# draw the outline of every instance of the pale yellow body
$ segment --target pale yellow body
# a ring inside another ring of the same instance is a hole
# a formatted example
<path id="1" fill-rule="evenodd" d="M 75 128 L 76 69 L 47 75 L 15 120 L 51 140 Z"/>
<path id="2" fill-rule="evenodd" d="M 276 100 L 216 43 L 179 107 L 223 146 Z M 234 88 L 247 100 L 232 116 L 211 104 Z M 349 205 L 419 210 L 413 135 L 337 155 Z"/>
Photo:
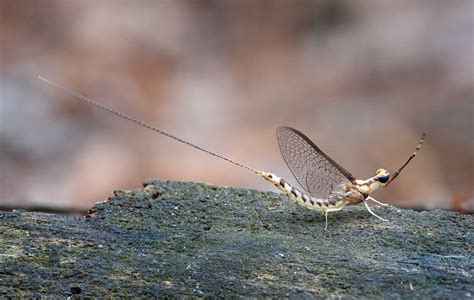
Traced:
<path id="1" fill-rule="evenodd" d="M 374 213 L 367 204 L 367 200 L 371 200 L 382 205 L 386 205 L 369 196 L 372 192 L 386 185 L 386 183 L 379 182 L 378 179 L 389 174 L 385 169 L 378 169 L 375 176 L 365 180 L 355 180 L 353 183 L 349 182 L 341 187 L 341 191 L 334 194 L 331 199 L 324 199 L 312 197 L 309 195 L 295 188 L 283 179 L 271 173 L 259 171 L 256 173 L 276 186 L 280 190 L 287 195 L 288 198 L 296 203 L 309 209 L 322 212 L 326 215 L 326 229 L 327 227 L 327 213 L 341 210 L 343 208 L 347 205 L 356 205 L 363 202 L 370 213 L 382 220 L 387 221 Z"/>
<path id="2" fill-rule="evenodd" d="M 407 164 L 413 159 L 423 143 L 426 134 L 423 134 L 415 150 L 404 165 L 396 171 L 389 181 L 389 172 L 383 169 L 378 169 L 375 176 L 366 180 L 354 180 L 353 176 L 338 165 L 323 153 L 306 136 L 292 128 L 286 127 L 286 129 L 291 131 L 305 141 L 307 146 L 309 146 L 334 167 L 340 171 L 350 182 L 340 187 L 339 191 L 328 199 L 321 199 L 312 197 L 304 193 L 293 187 L 281 178 L 271 173 L 259 171 L 243 164 L 217 154 L 193 144 L 125 114 L 121 113 L 65 87 L 42 77 L 37 76 L 43 81 L 66 93 L 71 95 L 95 107 L 103 110 L 123 119 L 147 129 L 156 132 L 174 140 L 208 154 L 226 161 L 255 173 L 274 184 L 278 189 L 282 191 L 293 201 L 309 209 L 323 212 L 326 216 L 326 228 L 327 226 L 327 213 L 340 210 L 347 205 L 355 205 L 363 202 L 370 213 L 382 220 L 386 220 L 373 213 L 367 204 L 367 200 L 371 200 L 382 205 L 386 205 L 369 196 L 373 191 L 387 185 L 396 178 Z"/>
<path id="3" fill-rule="evenodd" d="M 340 210 L 350 202 L 342 195 L 333 201 L 326 199 L 315 198 L 295 188 L 281 178 L 271 173 L 264 172 L 260 172 L 259 175 L 276 186 L 280 190 L 287 195 L 288 198 L 298 204 L 312 210 L 323 212 L 328 212 Z"/>

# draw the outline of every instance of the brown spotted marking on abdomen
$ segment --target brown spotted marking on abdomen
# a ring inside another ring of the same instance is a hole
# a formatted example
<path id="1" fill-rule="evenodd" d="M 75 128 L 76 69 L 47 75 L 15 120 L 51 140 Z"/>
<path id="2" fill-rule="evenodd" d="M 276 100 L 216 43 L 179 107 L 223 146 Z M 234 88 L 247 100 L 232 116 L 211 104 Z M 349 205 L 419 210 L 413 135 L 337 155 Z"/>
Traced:
<path id="1" fill-rule="evenodd" d="M 292 186 L 282 178 L 279 177 L 274 174 L 265 172 L 260 172 L 259 175 L 276 186 L 280 190 L 287 195 L 289 199 L 309 209 L 314 210 L 321 211 L 325 211 L 330 208 L 334 208 L 335 204 L 330 203 L 327 199 L 321 199 L 313 198 L 309 195 Z"/>

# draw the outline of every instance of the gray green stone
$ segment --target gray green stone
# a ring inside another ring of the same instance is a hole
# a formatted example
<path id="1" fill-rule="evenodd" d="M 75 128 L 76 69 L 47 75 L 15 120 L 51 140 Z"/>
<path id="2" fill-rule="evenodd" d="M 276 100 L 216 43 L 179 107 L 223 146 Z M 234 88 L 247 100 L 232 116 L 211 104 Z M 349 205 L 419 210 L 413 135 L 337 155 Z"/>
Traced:
<path id="1" fill-rule="evenodd" d="M 473 297 L 473 216 L 438 210 L 426 212 L 420 212 L 392 207 L 374 207 L 375 212 L 391 222 L 382 222 L 368 213 L 363 206 L 352 207 L 330 214 L 328 231 L 324 231 L 324 216 L 296 205 L 280 194 L 191 183 L 148 180 L 142 189 L 116 192 L 108 201 L 95 205 L 85 217 L 77 217 L 20 211 L 0 212 L 0 297 L 67 297 L 162 296 L 179 297 L 183 296 L 325 298 L 387 298 L 391 299 L 436 298 L 460 299 Z"/>

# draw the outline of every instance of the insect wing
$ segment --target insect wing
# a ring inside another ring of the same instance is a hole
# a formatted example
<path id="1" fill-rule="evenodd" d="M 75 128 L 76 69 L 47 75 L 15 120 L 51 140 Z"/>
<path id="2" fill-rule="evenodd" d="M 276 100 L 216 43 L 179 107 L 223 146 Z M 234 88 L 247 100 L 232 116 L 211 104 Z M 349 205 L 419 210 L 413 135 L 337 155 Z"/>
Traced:
<path id="1" fill-rule="evenodd" d="M 329 157 L 307 137 L 302 133 L 295 129 L 288 127 L 279 127 L 277 130 L 277 137 L 281 153 L 284 160 L 292 173 L 300 185 L 314 197 L 329 199 L 333 197 L 335 193 L 342 192 L 343 184 L 348 180 L 352 182 L 356 180 L 352 175 Z"/>

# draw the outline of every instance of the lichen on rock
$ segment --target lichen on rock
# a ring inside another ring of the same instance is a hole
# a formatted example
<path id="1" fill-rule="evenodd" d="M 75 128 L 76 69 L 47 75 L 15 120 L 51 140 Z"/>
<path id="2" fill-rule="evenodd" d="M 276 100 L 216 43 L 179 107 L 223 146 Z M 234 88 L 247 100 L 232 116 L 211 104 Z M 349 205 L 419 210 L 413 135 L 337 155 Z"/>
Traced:
<path id="1" fill-rule="evenodd" d="M 116 191 L 111 198 L 92 207 L 86 217 L 75 217 L 19 211 L 0 213 L 0 296 L 36 297 L 41 296 L 79 297 L 100 296 L 244 296 L 300 297 L 429 298 L 468 298 L 474 295 L 472 275 L 473 216 L 444 211 L 419 212 L 391 207 L 375 207 L 376 212 L 391 222 L 382 222 L 372 216 L 362 207 L 352 207 L 330 214 L 328 231 L 324 231 L 324 219 L 322 215 L 295 205 L 281 194 L 223 187 L 194 183 L 147 180 L 143 189 Z"/>

